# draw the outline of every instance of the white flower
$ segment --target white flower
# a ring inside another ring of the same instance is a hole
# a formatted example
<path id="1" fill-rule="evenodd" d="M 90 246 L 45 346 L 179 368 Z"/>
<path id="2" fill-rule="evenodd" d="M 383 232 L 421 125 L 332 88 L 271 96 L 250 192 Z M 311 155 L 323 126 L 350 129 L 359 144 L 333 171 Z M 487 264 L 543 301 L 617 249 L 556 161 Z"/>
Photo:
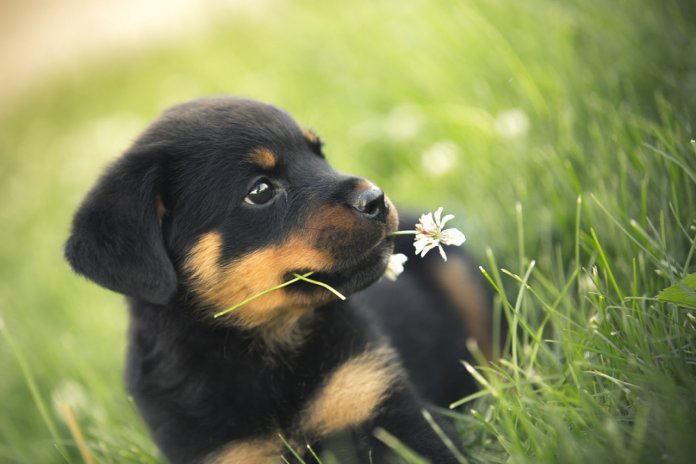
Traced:
<path id="1" fill-rule="evenodd" d="M 444 140 L 434 144 L 424 151 L 421 156 L 421 164 L 424 170 L 434 176 L 441 176 L 452 170 L 458 162 L 459 152 L 459 147 L 453 142 L 448 140 Z"/>
<path id="2" fill-rule="evenodd" d="M 424 117 L 420 110 L 417 106 L 404 105 L 394 108 L 384 120 L 384 130 L 392 139 L 399 140 L 409 140 L 419 133 L 424 123 Z"/>
<path id="3" fill-rule="evenodd" d="M 391 281 L 395 281 L 400 274 L 404 271 L 404 265 L 408 258 L 404 254 L 398 253 L 390 256 L 387 267 L 385 271 L 383 276 Z"/>
<path id="4" fill-rule="evenodd" d="M 457 229 L 453 228 L 443 230 L 446 223 L 455 217 L 451 214 L 441 217 L 443 209 L 441 206 L 435 213 L 429 213 L 421 216 L 418 224 L 416 224 L 416 237 L 414 243 L 416 254 L 419 254 L 423 258 L 427 252 L 436 247 L 437 247 L 444 261 L 448 260 L 441 244 L 461 246 L 466 239 L 463 233 Z"/>
<path id="5" fill-rule="evenodd" d="M 495 128 L 499 135 L 505 138 L 514 138 L 526 135 L 529 131 L 530 125 L 529 119 L 526 113 L 522 109 L 516 108 L 512 108 L 498 114 L 495 121 Z"/>
<path id="6" fill-rule="evenodd" d="M 52 400 L 53 406 L 58 413 L 58 416 L 63 417 L 63 405 L 67 405 L 74 410 L 82 410 L 89 409 L 90 404 L 87 392 L 81 384 L 73 380 L 64 380 L 52 391 Z"/>

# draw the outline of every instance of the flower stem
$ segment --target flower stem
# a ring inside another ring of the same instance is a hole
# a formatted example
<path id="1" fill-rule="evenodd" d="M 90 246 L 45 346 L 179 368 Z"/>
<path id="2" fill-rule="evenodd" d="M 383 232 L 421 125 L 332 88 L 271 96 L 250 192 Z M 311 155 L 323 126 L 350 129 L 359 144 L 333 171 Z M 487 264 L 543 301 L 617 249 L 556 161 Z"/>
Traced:
<path id="1" fill-rule="evenodd" d="M 302 276 L 298 274 L 294 273 L 294 276 L 299 279 L 322 287 L 333 293 L 335 295 L 342 300 L 346 300 L 346 297 L 342 294 L 329 285 L 322 282 L 310 279 L 306 277 L 312 273 Z"/>
<path id="2" fill-rule="evenodd" d="M 309 272 L 301 276 L 295 273 L 296 278 L 290 280 L 276 286 L 267 289 L 246 299 L 230 308 L 214 314 L 213 318 L 217 318 L 229 313 L 250 302 L 270 292 L 287 286 L 297 282 L 301 280 L 307 280 L 305 278 L 315 273 L 313 272 Z"/>
<path id="3" fill-rule="evenodd" d="M 414 230 L 407 230 L 403 231 L 397 231 L 388 233 L 387 235 L 394 235 L 392 236 L 401 235 L 415 235 L 417 232 Z"/>

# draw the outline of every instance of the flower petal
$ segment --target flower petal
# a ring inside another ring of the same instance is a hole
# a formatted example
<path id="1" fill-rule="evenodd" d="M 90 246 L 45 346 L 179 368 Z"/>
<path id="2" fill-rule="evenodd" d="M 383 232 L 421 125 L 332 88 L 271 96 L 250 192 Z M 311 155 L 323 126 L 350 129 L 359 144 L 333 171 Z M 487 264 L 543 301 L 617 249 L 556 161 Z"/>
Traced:
<path id="1" fill-rule="evenodd" d="M 418 255 L 421 252 L 428 242 L 428 238 L 422 235 L 417 235 L 415 240 L 413 244 L 415 249 L 415 253 Z"/>
<path id="2" fill-rule="evenodd" d="M 403 254 L 399 253 L 390 256 L 387 267 L 384 273 L 384 277 L 390 280 L 395 281 L 400 274 L 404 272 L 404 263 L 409 259 Z"/>
<path id="3" fill-rule="evenodd" d="M 427 245 L 423 250 L 421 254 L 421 257 L 424 257 L 429 251 L 438 246 L 437 242 L 435 242 Z"/>
<path id="4" fill-rule="evenodd" d="M 452 245 L 459 246 L 463 244 L 466 240 L 465 236 L 462 232 L 455 228 L 451 228 L 442 232 L 441 237 L 441 242 L 447 245 Z"/>
<path id="5" fill-rule="evenodd" d="M 419 222 L 415 227 L 416 231 L 416 236 L 414 240 L 414 245 L 417 255 L 423 256 L 433 248 L 438 247 L 440 254 L 445 261 L 447 260 L 445 252 L 441 245 L 454 245 L 458 246 L 464 243 L 466 239 L 463 233 L 454 227 L 443 231 L 444 225 L 455 217 L 450 213 L 443 217 L 443 207 L 439 207 L 434 213 L 429 213 L 421 215 Z"/>
<path id="6" fill-rule="evenodd" d="M 428 252 L 439 244 L 438 240 L 434 240 L 427 236 L 423 236 L 422 238 L 413 243 L 416 250 L 416 255 L 420 254 L 421 257 L 424 257 L 427 252 Z"/>
<path id="7" fill-rule="evenodd" d="M 421 229 L 422 231 L 430 233 L 437 229 L 436 223 L 434 222 L 432 213 L 427 213 L 429 214 L 424 214 L 420 216 L 419 222 L 416 226 L 417 230 Z"/>
<path id="8" fill-rule="evenodd" d="M 442 257 L 444 261 L 447 261 L 447 257 L 442 246 L 440 245 L 438 245 L 440 256 Z"/>
<path id="9" fill-rule="evenodd" d="M 439 224 L 440 229 L 444 228 L 445 224 L 455 217 L 454 215 L 450 214 L 449 214 L 442 218 L 442 219 Z"/>
<path id="10" fill-rule="evenodd" d="M 440 229 L 441 219 L 441 215 L 443 211 L 443 207 L 439 207 L 434 214 L 435 223 Z"/>

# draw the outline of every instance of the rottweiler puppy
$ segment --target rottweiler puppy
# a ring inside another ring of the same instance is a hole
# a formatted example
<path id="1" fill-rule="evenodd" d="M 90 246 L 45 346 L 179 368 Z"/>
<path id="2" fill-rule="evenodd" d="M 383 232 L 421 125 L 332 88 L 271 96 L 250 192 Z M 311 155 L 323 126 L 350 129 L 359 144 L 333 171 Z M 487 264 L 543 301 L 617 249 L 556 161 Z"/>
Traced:
<path id="1" fill-rule="evenodd" d="M 319 138 L 276 107 L 245 99 L 224 97 L 198 100 L 167 109 L 101 177 L 77 210 L 64 254 L 74 270 L 106 288 L 127 295 L 130 313 L 126 384 L 162 453 L 173 463 L 276 463 L 293 457 L 288 445 L 313 462 L 307 443 L 318 453 L 329 444 L 342 462 L 391 462 L 390 450 L 373 436 L 380 427 L 435 464 L 457 462 L 424 417 L 421 410 L 432 405 L 444 406 L 476 389 L 459 361 L 470 357 L 465 342 L 472 337 L 490 357 L 490 296 L 462 251 L 452 250 L 446 264 L 434 252 L 422 259 L 413 255 L 412 237 L 391 237 L 398 225 L 397 210 L 380 188 L 365 179 L 337 172 L 327 162 Z M 217 319 L 213 315 L 267 289 L 311 271 L 312 277 L 352 297 L 342 302 L 324 288 L 300 281 L 260 297 Z M 381 281 L 389 256 L 396 251 L 412 257 L 398 282 Z M 404 227 L 413 228 L 413 218 Z"/>

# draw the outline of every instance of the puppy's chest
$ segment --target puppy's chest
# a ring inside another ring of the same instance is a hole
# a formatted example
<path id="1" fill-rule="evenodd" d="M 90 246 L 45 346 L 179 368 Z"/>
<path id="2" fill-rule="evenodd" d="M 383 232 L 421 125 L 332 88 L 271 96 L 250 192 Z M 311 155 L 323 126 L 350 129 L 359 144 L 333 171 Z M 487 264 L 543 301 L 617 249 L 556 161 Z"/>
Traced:
<path id="1" fill-rule="evenodd" d="M 395 353 L 361 324 L 354 323 L 350 312 L 326 309 L 322 315 L 332 322 L 317 324 L 295 351 L 282 354 L 265 352 L 244 341 L 242 334 L 187 325 L 173 332 L 166 329 L 171 323 L 156 325 L 134 323 L 131 335 L 132 355 L 130 359 L 134 395 L 139 401 L 147 420 L 154 429 L 179 425 L 183 429 L 189 427 L 188 416 L 201 418 L 195 432 L 202 437 L 214 437 L 214 448 L 206 451 L 213 462 L 277 462 L 277 456 L 288 450 L 278 436 L 282 435 L 292 445 L 301 448 L 322 438 L 362 424 L 376 416 L 403 374 Z"/>
<path id="2" fill-rule="evenodd" d="M 343 352 L 337 347 L 314 348 L 305 356 L 252 359 L 242 369 L 229 367 L 231 376 L 223 381 L 237 392 L 236 405 L 242 409 L 239 413 L 246 416 L 251 408 L 256 412 L 256 416 L 265 418 L 266 427 L 274 426 L 284 430 L 292 430 L 308 437 L 322 436 L 361 422 L 371 416 L 381 399 L 387 392 L 400 369 L 390 348 L 383 347 L 366 347 L 354 352 Z"/>
<path id="3" fill-rule="evenodd" d="M 276 370 L 264 370 L 256 380 L 270 383 L 256 391 L 249 400 L 257 403 L 267 415 L 265 422 L 255 433 L 230 440 L 222 450 L 215 453 L 213 462 L 240 462 L 244 459 L 251 459 L 255 462 L 274 462 L 273 457 L 288 451 L 280 436 L 295 449 L 304 449 L 305 445 L 365 423 L 377 415 L 383 402 L 397 386 L 402 370 L 391 348 L 383 345 L 368 347 L 329 363 L 321 363 L 314 365 L 287 365 Z"/>

